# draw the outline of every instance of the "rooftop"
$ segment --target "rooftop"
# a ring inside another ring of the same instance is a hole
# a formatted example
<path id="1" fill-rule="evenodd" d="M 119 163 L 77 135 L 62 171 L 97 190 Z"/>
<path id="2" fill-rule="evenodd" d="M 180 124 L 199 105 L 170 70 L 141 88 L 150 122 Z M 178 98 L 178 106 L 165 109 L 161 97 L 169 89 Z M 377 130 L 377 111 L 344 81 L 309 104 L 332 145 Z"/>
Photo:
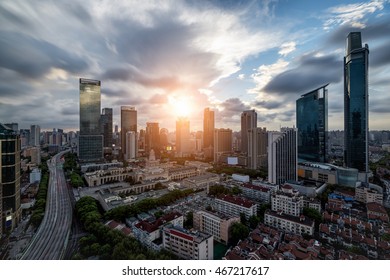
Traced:
<path id="1" fill-rule="evenodd" d="M 256 203 L 252 201 L 241 197 L 228 195 L 222 195 L 217 198 L 217 199 L 221 200 L 237 205 L 242 206 L 246 208 L 250 208 L 256 204 Z"/>

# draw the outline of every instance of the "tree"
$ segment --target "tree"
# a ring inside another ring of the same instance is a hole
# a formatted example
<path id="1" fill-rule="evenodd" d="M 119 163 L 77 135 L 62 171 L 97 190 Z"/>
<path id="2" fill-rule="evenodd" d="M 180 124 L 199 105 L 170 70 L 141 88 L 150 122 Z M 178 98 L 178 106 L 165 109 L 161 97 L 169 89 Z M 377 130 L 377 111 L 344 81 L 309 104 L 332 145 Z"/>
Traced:
<path id="1" fill-rule="evenodd" d="M 230 242 L 232 245 L 236 245 L 237 244 L 239 240 L 242 240 L 248 237 L 249 233 L 250 232 L 248 227 L 245 225 L 241 223 L 237 223 L 237 222 L 232 224 L 230 229 L 231 235 L 231 240 Z"/>
<path id="2" fill-rule="evenodd" d="M 252 215 L 251 217 L 250 215 L 249 221 L 249 225 L 251 229 L 255 229 L 258 225 L 260 221 L 260 218 L 258 216 L 254 215 Z"/>
<path id="3" fill-rule="evenodd" d="M 322 221 L 322 216 L 317 210 L 312 208 L 304 207 L 303 210 L 303 214 L 308 217 L 314 220 L 315 222 L 315 226 L 317 229 Z"/>
<path id="4" fill-rule="evenodd" d="M 240 222 L 245 225 L 247 225 L 248 221 L 245 214 L 244 213 L 240 213 Z"/>
<path id="5" fill-rule="evenodd" d="M 191 211 L 187 213 L 185 222 L 184 223 L 184 227 L 188 229 L 194 228 L 193 227 L 193 212 Z"/>

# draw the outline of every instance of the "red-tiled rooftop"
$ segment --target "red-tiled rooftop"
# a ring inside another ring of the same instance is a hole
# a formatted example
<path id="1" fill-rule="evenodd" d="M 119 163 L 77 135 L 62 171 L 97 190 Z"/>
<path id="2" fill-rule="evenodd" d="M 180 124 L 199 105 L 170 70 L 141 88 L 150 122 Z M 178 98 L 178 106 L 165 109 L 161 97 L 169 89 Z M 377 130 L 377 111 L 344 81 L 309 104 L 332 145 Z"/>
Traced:
<path id="1" fill-rule="evenodd" d="M 387 212 L 383 205 L 380 204 L 375 202 L 370 202 L 372 203 L 367 203 L 366 206 L 368 211 L 376 212 L 379 213 L 387 215 Z"/>
<path id="2" fill-rule="evenodd" d="M 254 185 L 250 183 L 246 183 L 242 186 L 246 188 L 255 190 L 263 192 L 269 192 L 270 190 L 271 189 L 263 186 Z"/>
<path id="3" fill-rule="evenodd" d="M 149 233 L 156 231 L 159 227 L 166 223 L 171 221 L 178 217 L 182 216 L 180 213 L 176 212 L 172 212 L 167 214 L 166 214 L 155 221 L 151 223 L 152 222 L 145 221 L 141 221 L 134 226 L 138 228 L 139 228 Z"/>
<path id="4" fill-rule="evenodd" d="M 242 206 L 246 208 L 251 208 L 251 207 L 256 204 L 253 201 L 243 198 L 237 196 L 225 195 L 221 195 L 223 196 L 219 196 L 218 199 L 228 202 L 229 202 L 236 205 Z"/>

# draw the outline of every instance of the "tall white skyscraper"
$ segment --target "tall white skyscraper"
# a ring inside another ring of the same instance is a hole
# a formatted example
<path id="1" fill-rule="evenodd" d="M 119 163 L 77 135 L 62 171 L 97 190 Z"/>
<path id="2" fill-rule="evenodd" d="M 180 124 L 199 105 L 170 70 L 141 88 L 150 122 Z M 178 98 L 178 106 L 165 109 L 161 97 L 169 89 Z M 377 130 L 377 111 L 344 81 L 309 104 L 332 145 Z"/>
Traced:
<path id="1" fill-rule="evenodd" d="M 288 180 L 297 180 L 297 130 L 294 128 L 282 128 L 281 132 L 268 132 L 268 182 L 275 184 L 280 184 L 284 183 Z"/>
<path id="2" fill-rule="evenodd" d="M 132 160 L 136 158 L 137 152 L 137 136 L 136 132 L 132 131 L 128 131 L 126 134 L 126 150 L 125 159 L 128 160 Z"/>

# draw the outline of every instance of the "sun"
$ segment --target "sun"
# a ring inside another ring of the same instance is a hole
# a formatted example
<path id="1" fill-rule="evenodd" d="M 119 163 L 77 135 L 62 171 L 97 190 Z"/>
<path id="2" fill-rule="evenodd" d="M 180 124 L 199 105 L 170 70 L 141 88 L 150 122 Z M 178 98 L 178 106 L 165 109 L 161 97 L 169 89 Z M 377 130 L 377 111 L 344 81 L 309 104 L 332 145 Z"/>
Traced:
<path id="1" fill-rule="evenodd" d="M 172 113 L 179 117 L 188 117 L 191 111 L 191 108 L 190 101 L 188 98 L 184 97 L 170 97 L 169 100 L 169 104 L 170 104 L 173 111 Z"/>

